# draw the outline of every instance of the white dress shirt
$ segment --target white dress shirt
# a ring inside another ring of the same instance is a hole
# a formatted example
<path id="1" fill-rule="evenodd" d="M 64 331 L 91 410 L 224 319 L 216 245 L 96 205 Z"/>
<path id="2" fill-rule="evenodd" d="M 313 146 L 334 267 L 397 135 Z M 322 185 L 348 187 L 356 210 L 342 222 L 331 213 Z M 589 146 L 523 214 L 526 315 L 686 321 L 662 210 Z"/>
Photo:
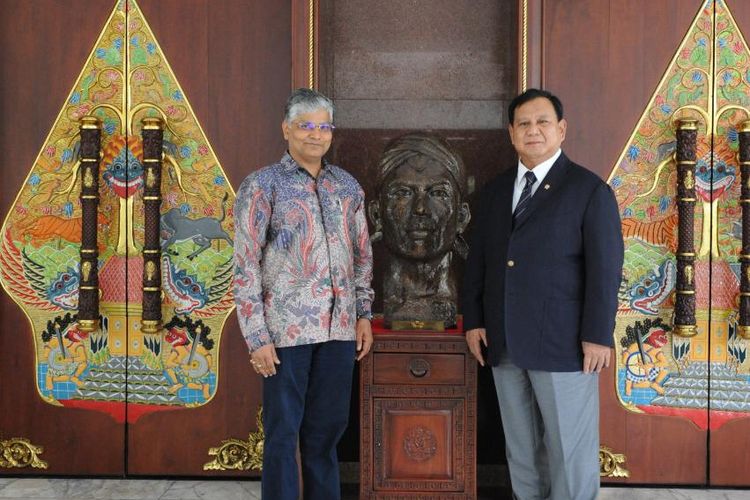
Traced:
<path id="1" fill-rule="evenodd" d="M 526 167 L 519 158 L 516 179 L 514 186 L 512 205 L 512 211 L 514 211 L 520 199 L 521 194 L 526 183 L 525 174 L 530 171 L 534 173 L 536 180 L 532 187 L 532 197 L 561 153 L 561 149 L 559 149 L 552 157 L 536 166 L 531 170 Z"/>

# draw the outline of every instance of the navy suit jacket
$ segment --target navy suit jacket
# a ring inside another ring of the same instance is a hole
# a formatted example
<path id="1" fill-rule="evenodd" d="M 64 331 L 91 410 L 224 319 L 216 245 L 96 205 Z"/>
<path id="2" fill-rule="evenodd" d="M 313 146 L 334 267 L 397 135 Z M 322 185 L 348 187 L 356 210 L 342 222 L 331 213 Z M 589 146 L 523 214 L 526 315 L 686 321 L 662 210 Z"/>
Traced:
<path id="1" fill-rule="evenodd" d="M 498 365 L 500 353 L 505 346 L 511 360 L 520 368 L 547 371 L 581 371 L 583 358 L 581 340 L 611 347 L 623 259 L 623 244 L 618 206 L 612 190 L 598 176 L 561 154 L 535 192 L 528 206 L 514 225 L 512 219 L 512 197 L 517 171 L 516 164 L 484 187 L 472 234 L 471 245 L 464 277 L 462 309 L 465 329 L 486 328 L 488 339 L 488 363 Z"/>

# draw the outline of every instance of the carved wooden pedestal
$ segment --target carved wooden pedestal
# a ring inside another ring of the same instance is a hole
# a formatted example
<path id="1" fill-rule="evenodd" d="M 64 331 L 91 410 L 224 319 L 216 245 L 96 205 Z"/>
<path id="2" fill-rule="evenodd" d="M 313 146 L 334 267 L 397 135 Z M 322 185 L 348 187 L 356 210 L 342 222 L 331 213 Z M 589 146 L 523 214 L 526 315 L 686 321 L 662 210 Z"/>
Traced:
<path id="1" fill-rule="evenodd" d="M 372 353 L 363 360 L 360 379 L 361 454 L 360 499 L 476 499 L 476 362 L 468 351 L 463 334 L 458 333 L 406 332 L 392 332 L 382 329 L 377 321 L 373 324 L 375 337 Z"/>

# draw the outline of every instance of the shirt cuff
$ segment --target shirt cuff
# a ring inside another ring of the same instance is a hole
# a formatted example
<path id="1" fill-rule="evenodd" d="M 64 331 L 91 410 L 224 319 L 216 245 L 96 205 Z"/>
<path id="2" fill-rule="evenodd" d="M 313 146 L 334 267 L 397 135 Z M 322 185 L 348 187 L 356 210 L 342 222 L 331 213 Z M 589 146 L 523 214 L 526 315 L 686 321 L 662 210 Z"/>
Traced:
<path id="1" fill-rule="evenodd" d="M 266 345 L 274 343 L 273 342 L 267 329 L 266 328 L 262 328 L 243 336 L 251 353 Z"/>
<path id="2" fill-rule="evenodd" d="M 359 299 L 356 303 L 356 313 L 357 319 L 363 318 L 365 319 L 372 320 L 373 315 L 372 312 L 372 302 L 369 300 Z"/>

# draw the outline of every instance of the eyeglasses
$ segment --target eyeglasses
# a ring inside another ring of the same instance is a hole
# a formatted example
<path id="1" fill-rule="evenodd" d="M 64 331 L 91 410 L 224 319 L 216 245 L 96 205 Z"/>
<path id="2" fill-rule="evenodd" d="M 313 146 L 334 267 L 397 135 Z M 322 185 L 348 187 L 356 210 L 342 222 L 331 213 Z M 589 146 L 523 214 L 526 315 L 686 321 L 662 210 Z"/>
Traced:
<path id="1" fill-rule="evenodd" d="M 320 130 L 321 133 L 332 133 L 335 128 L 334 124 L 324 122 L 324 123 L 317 124 L 309 121 L 302 121 L 298 122 L 295 122 L 296 127 L 302 130 L 309 131 L 314 131 L 316 128 Z"/>

